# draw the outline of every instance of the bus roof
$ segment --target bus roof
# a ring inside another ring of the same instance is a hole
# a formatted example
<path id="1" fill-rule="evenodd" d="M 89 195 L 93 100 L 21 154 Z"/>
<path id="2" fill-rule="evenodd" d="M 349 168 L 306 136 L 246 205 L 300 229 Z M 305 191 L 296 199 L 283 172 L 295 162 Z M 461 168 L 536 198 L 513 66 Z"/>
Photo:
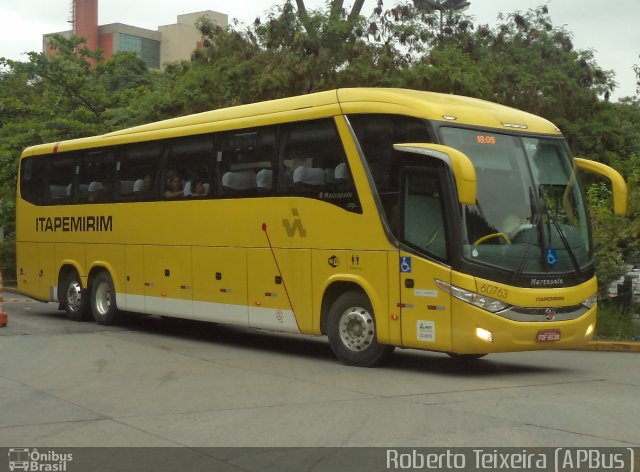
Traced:
<path id="1" fill-rule="evenodd" d="M 510 130 L 518 129 L 525 132 L 559 136 L 560 130 L 550 122 L 533 114 L 484 100 L 455 95 L 395 88 L 346 88 L 225 108 L 165 120 L 120 130 L 103 135 L 35 146 L 26 149 L 22 156 L 69 150 L 139 141 L 210 132 L 222 129 L 231 124 L 236 128 L 265 125 L 282 121 L 308 119 L 345 113 L 378 113 L 403 114 L 431 120 L 495 129 Z"/>

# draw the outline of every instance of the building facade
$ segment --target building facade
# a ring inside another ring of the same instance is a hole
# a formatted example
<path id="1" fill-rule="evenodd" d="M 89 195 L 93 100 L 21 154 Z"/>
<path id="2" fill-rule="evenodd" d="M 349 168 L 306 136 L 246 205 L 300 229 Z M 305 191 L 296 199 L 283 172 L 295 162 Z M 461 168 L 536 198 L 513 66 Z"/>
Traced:
<path id="1" fill-rule="evenodd" d="M 98 25 L 98 0 L 73 0 L 72 15 L 74 29 L 67 31 L 47 34 L 43 35 L 43 52 L 52 55 L 56 53 L 50 46 L 50 37 L 54 34 L 69 38 L 73 35 L 85 37 L 87 47 L 91 50 L 102 49 L 104 58 L 108 60 L 112 55 L 122 52 L 135 52 L 150 68 L 160 68 L 169 63 L 182 60 L 189 60 L 194 50 L 202 47 L 202 35 L 195 25 L 198 19 L 202 17 L 207 17 L 215 24 L 224 28 L 228 25 L 228 15 L 210 10 L 179 15 L 175 24 L 159 26 L 156 31 L 118 23 L 103 25 Z"/>

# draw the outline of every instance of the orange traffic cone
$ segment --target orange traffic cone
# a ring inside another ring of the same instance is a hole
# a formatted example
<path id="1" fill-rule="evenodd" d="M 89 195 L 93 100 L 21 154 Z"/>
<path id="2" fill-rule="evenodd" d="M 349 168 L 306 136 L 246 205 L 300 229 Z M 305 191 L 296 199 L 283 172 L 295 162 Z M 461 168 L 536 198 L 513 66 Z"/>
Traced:
<path id="1" fill-rule="evenodd" d="M 4 313 L 3 304 L 4 300 L 3 295 L 3 281 L 2 274 L 0 271 L 0 327 L 5 327 L 7 324 L 8 318 L 6 313 Z"/>

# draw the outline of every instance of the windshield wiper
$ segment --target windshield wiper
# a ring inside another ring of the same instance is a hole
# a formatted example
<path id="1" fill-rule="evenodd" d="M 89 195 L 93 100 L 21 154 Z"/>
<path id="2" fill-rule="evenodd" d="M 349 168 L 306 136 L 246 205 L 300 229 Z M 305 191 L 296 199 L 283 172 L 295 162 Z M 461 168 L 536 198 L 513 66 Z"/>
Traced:
<path id="1" fill-rule="evenodd" d="M 561 226 L 553 216 L 551 211 L 546 202 L 545 198 L 541 198 L 540 201 L 543 208 L 547 217 L 548 222 L 552 224 L 556 230 L 565 249 L 578 276 L 581 277 L 582 273 L 578 262 L 574 252 L 571 247 Z M 540 185 L 539 189 L 541 194 L 546 198 L 546 191 L 543 185 Z"/>
<path id="2" fill-rule="evenodd" d="M 541 220 L 539 212 L 536 209 L 535 200 L 532 188 L 529 185 L 528 192 L 529 190 L 530 207 L 532 218 L 530 222 L 534 231 L 530 232 L 528 238 L 525 243 L 526 245 L 523 255 L 520 259 L 512 279 L 516 280 L 521 276 L 531 248 L 533 236 L 537 233 L 539 237 L 540 248 L 543 247 L 543 236 L 540 227 Z M 542 252 L 544 252 L 543 248 Z"/>
<path id="3" fill-rule="evenodd" d="M 564 232 L 559 224 L 555 218 L 553 218 L 548 212 L 547 217 L 556 229 L 563 245 L 579 277 L 581 277 L 582 273 L 578 262 L 574 252 L 571 247 L 568 241 Z"/>
<path id="4" fill-rule="evenodd" d="M 531 231 L 525 244 L 526 244 L 525 250 L 522 256 L 514 273 L 513 278 L 515 280 L 519 278 L 522 273 L 526 261 L 527 261 L 530 250 L 533 245 L 532 240 L 535 233 L 539 233 L 539 225 L 541 220 L 538 214 L 535 214 L 531 221 L 532 229 L 535 231 Z"/>

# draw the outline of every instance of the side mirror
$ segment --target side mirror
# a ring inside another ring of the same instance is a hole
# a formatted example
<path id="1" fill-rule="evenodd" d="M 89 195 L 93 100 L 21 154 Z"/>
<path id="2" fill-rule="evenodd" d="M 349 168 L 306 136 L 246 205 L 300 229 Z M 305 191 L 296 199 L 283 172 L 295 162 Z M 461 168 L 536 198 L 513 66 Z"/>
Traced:
<path id="1" fill-rule="evenodd" d="M 394 144 L 394 149 L 398 151 L 421 155 L 440 160 L 446 163 L 452 171 L 455 181 L 459 203 L 464 204 L 475 205 L 477 198 L 477 187 L 476 172 L 472 162 L 465 154 L 451 147 L 442 145 L 426 143 L 411 143 L 407 144 Z"/>
<path id="2" fill-rule="evenodd" d="M 625 215 L 627 208 L 627 195 L 628 193 L 626 184 L 622 176 L 614 169 L 604 164 L 594 161 L 582 158 L 574 157 L 575 164 L 580 169 L 592 173 L 600 175 L 606 178 L 611 182 L 613 195 L 613 200 L 614 214 L 619 215 Z"/>

